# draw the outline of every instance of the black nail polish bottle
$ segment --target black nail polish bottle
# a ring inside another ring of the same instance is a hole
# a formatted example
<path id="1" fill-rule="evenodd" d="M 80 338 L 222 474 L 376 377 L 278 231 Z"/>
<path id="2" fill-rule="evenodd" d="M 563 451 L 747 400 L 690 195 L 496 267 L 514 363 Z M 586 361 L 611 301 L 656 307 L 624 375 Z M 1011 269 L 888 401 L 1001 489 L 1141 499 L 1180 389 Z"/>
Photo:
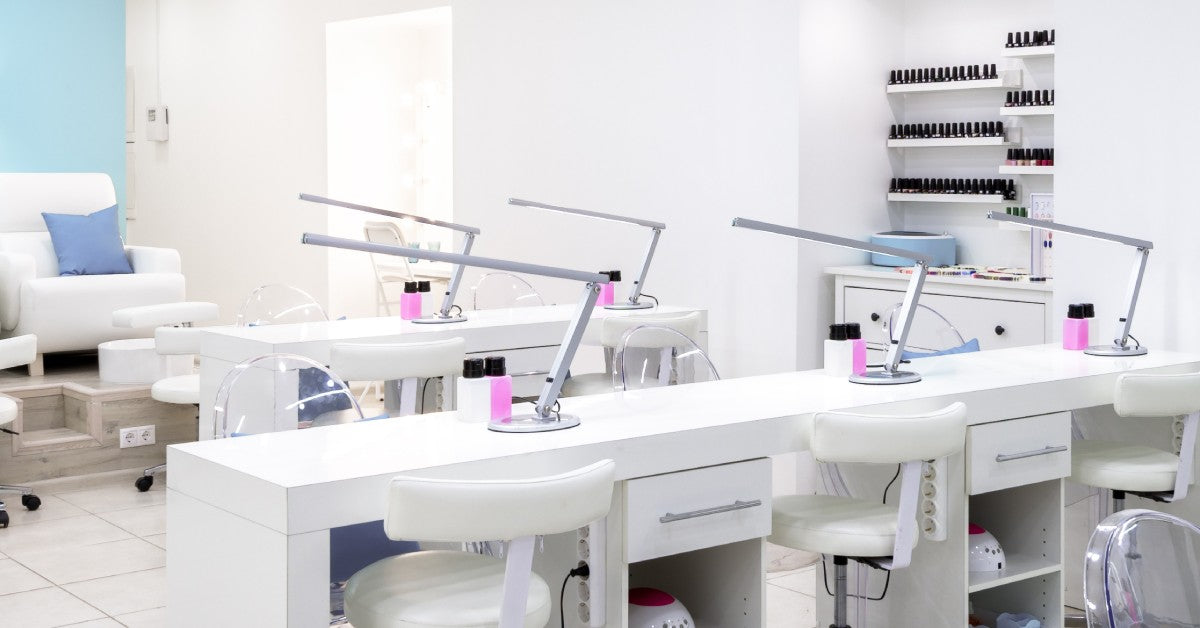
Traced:
<path id="1" fill-rule="evenodd" d="M 1022 46 L 1025 47 L 1031 45 L 1030 32 L 1026 30 L 1023 34 L 1023 41 Z"/>
<path id="2" fill-rule="evenodd" d="M 1010 107 L 1014 106 L 1013 99 L 1013 92 L 1009 90 L 1006 95 L 1005 107 Z"/>
<path id="3" fill-rule="evenodd" d="M 998 78 L 998 74 L 996 64 L 992 63 L 989 67 L 990 74 L 990 78 L 994 79 Z"/>
<path id="4" fill-rule="evenodd" d="M 1055 29 L 1051 29 L 1050 32 L 1050 42 L 1049 40 L 1050 45 L 1054 45 L 1055 43 Z"/>
<path id="5" fill-rule="evenodd" d="M 1012 48 L 1013 46 L 1013 34 L 1014 33 L 1010 32 L 1007 35 L 1007 39 L 1005 47 L 1008 48 Z"/>

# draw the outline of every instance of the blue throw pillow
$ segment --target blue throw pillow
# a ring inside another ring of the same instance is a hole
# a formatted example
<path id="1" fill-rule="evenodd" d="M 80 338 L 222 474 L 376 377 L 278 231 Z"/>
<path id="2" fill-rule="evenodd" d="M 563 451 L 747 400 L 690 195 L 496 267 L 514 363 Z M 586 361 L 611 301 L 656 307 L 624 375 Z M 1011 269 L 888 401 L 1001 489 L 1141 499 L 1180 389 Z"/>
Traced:
<path id="1" fill-rule="evenodd" d="M 42 213 L 59 263 L 59 275 L 85 275 L 128 274 L 133 272 L 122 242 L 117 221 L 117 205 L 86 215 Z"/>

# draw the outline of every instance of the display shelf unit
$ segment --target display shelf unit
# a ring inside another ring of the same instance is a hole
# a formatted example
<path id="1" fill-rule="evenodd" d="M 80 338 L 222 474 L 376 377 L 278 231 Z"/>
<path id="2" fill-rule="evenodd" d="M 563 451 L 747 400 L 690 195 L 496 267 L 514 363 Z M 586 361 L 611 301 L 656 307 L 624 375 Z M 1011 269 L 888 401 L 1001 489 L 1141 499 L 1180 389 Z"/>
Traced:
<path id="1" fill-rule="evenodd" d="M 1054 166 L 1018 166 L 1000 165 L 998 169 L 999 174 L 1030 175 L 1054 175 Z"/>
<path id="2" fill-rule="evenodd" d="M 887 85 L 887 93 L 910 93 L 956 91 L 983 89 L 1010 88 L 1020 88 L 1022 84 L 1021 72 L 1012 70 L 1004 70 L 999 72 L 999 78 L 962 81 L 950 81 L 927 83 L 901 84 Z"/>
<path id="3" fill-rule="evenodd" d="M 1000 115 L 1009 116 L 1054 116 L 1054 105 L 1047 105 L 1045 106 L 1024 106 L 1000 107 Z"/>
<path id="4" fill-rule="evenodd" d="M 1017 203 L 1017 201 L 1004 199 L 1002 195 L 996 194 L 960 194 L 900 193 L 888 192 L 887 201 L 914 202 L 954 203 L 989 204 L 1001 204 L 1007 202 Z"/>
<path id="5" fill-rule="evenodd" d="M 997 572 L 969 572 L 968 593 L 974 593 L 1032 578 L 1036 578 L 1061 571 L 1061 564 L 1040 556 L 1022 555 L 1016 555 L 1006 556 L 1007 564 L 1004 570 Z"/>
<path id="6" fill-rule="evenodd" d="M 969 137 L 965 138 L 933 138 L 911 139 L 888 139 L 886 145 L 890 148 L 948 147 L 995 146 L 1016 146 L 1018 142 L 1013 141 L 1006 137 Z"/>
<path id="7" fill-rule="evenodd" d="M 1028 58 L 1051 57 L 1055 55 L 1055 45 L 1049 45 L 1047 46 L 1037 46 L 1013 48 L 1003 48 L 1000 56 L 1008 58 Z"/>

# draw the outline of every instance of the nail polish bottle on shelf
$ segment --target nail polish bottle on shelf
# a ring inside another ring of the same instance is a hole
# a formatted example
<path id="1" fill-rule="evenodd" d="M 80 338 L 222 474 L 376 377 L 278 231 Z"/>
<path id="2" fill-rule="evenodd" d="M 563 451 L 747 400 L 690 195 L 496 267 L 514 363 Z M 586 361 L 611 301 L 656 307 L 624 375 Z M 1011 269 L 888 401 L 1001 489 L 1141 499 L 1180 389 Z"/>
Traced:
<path id="1" fill-rule="evenodd" d="M 418 282 L 414 281 L 408 281 L 404 283 L 403 293 L 401 295 L 401 318 L 404 320 L 412 320 L 421 317 L 421 295 L 418 289 Z"/>
<path id="2" fill-rule="evenodd" d="M 491 403 L 492 387 L 491 382 L 484 377 L 485 364 L 482 358 L 464 359 L 462 376 L 458 378 L 456 391 L 456 409 L 458 420 L 466 422 L 485 422 L 491 418 Z"/>
<path id="3" fill-rule="evenodd" d="M 1014 47 L 1013 35 L 1012 31 L 1007 34 L 1007 38 L 1005 46 L 1006 48 L 1010 48 Z"/>
<path id="4" fill-rule="evenodd" d="M 1067 350 L 1082 350 L 1087 348 L 1089 341 L 1088 321 L 1085 316 L 1083 304 L 1071 304 L 1068 308 L 1067 317 L 1064 321 L 1063 334 L 1063 348 Z"/>
<path id="5" fill-rule="evenodd" d="M 499 420 L 511 418 L 512 414 L 512 378 L 506 372 L 505 358 L 501 356 L 490 356 L 484 359 L 484 375 L 490 386 L 490 419 Z"/>

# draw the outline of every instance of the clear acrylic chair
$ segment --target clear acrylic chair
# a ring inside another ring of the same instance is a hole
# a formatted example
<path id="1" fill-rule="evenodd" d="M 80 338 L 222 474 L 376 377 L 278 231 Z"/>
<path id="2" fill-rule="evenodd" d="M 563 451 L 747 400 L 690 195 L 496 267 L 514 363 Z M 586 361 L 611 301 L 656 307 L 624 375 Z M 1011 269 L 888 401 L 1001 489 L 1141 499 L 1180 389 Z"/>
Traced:
<path id="1" fill-rule="evenodd" d="M 911 359 L 956 353 L 963 353 L 979 351 L 979 343 L 977 339 L 966 340 L 955 326 L 942 314 L 927 305 L 918 304 L 914 312 L 909 334 L 903 354 L 903 359 Z M 883 339 L 885 346 L 890 345 L 894 339 L 893 333 L 902 304 L 897 303 L 888 310 L 884 318 Z"/>
<path id="2" fill-rule="evenodd" d="M 214 438 L 225 438 L 360 421 L 364 417 L 356 399 L 344 382 L 318 362 L 303 356 L 279 353 L 261 356 L 244 361 L 228 373 L 219 386 L 214 405 Z"/>
<path id="3" fill-rule="evenodd" d="M 706 354 L 692 339 L 678 330 L 667 326 L 651 324 L 634 327 L 625 332 L 618 346 L 615 361 L 617 367 L 613 375 L 614 388 L 627 391 L 664 386 L 720 380 L 718 371 Z"/>
<path id="4" fill-rule="evenodd" d="M 545 305 L 544 300 L 528 281 L 518 276 L 503 272 L 485 273 L 471 288 L 472 309 L 477 310 L 540 306 Z"/>
<path id="5" fill-rule="evenodd" d="M 1173 515 L 1149 510 L 1131 509 L 1115 513 L 1102 521 L 1091 536 L 1084 564 L 1084 595 L 1088 627 L 1095 628 L 1183 627 L 1200 625 L 1200 542 L 1200 527 Z"/>
<path id="6" fill-rule="evenodd" d="M 267 284 L 252 291 L 238 312 L 236 323 L 239 327 L 325 321 L 328 317 L 324 309 L 312 296 L 300 289 L 282 284 Z"/>

